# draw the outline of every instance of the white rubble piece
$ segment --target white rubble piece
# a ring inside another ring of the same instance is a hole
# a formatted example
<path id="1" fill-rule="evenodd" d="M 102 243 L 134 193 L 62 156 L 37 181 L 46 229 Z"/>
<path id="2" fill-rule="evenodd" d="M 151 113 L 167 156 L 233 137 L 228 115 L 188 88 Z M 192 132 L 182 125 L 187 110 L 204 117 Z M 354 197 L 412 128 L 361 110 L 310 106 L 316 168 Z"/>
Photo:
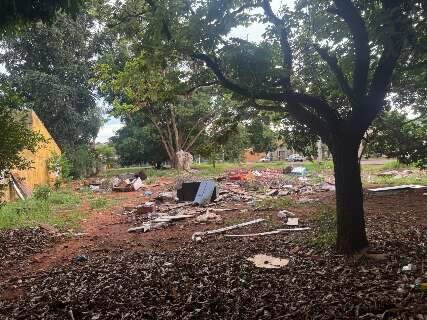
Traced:
<path id="1" fill-rule="evenodd" d="M 128 230 L 129 233 L 146 232 L 151 230 L 156 229 L 163 227 L 167 225 L 167 222 L 160 222 L 156 223 L 146 222 L 147 223 L 143 223 L 143 225 L 138 227 L 130 228 Z"/>
<path id="2" fill-rule="evenodd" d="M 255 266 L 259 268 L 276 269 L 283 267 L 288 265 L 289 261 L 289 259 L 283 259 L 263 254 L 258 254 L 253 257 L 249 258 L 247 258 L 248 261 L 253 262 Z"/>
<path id="3" fill-rule="evenodd" d="M 175 216 L 167 215 L 163 215 L 151 221 L 153 222 L 170 222 L 180 220 L 182 220 L 193 217 L 195 216 L 191 214 L 182 214 L 180 215 L 173 215 Z"/>
<path id="4" fill-rule="evenodd" d="M 367 190 L 374 192 L 389 191 L 396 190 L 415 189 L 424 188 L 427 186 L 419 185 L 400 185 L 396 186 L 386 187 L 369 189 Z"/>
<path id="5" fill-rule="evenodd" d="M 412 264 L 408 264 L 408 265 L 402 267 L 402 271 L 415 271 L 416 269 L 416 265 Z"/>
<path id="6" fill-rule="evenodd" d="M 300 227 L 302 228 L 283 229 L 279 229 L 271 231 L 259 233 L 245 234 L 235 234 L 225 235 L 225 237 L 235 238 L 238 237 L 249 237 L 264 236 L 277 234 L 286 232 L 291 231 L 304 231 L 312 229 L 309 227 Z"/>
<path id="7" fill-rule="evenodd" d="M 284 219 L 290 217 L 288 216 L 293 217 L 295 216 L 295 214 L 287 210 L 282 210 L 277 213 L 277 217 L 280 218 Z"/>
<path id="8" fill-rule="evenodd" d="M 221 233 L 231 230 L 244 227 L 250 225 L 259 223 L 265 221 L 265 219 L 261 218 L 238 224 L 218 229 L 205 231 L 203 232 L 195 232 L 192 236 L 192 240 L 195 241 L 200 241 L 202 236 Z"/>
<path id="9" fill-rule="evenodd" d="M 286 224 L 286 225 L 291 226 L 298 226 L 299 220 L 298 218 L 288 218 Z"/>
<path id="10" fill-rule="evenodd" d="M 139 189 L 143 187 L 143 181 L 139 177 L 134 180 L 133 179 L 132 186 L 134 190 L 134 191 L 138 191 Z"/>
<path id="11" fill-rule="evenodd" d="M 209 211 L 208 209 L 207 212 L 195 218 L 196 222 L 203 223 L 210 221 L 215 221 L 219 222 L 222 221 L 222 217 L 219 215 Z"/>
<path id="12" fill-rule="evenodd" d="M 181 150 L 176 153 L 177 163 L 177 169 L 179 170 L 190 171 L 193 160 L 193 156 L 189 153 L 182 150 Z"/>

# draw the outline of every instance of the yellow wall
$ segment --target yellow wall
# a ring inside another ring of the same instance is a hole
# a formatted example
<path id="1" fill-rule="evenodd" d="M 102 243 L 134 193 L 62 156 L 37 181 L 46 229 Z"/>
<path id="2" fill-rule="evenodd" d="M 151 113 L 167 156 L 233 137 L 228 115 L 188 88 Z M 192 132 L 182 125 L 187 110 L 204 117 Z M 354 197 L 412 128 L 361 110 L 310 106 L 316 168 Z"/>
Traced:
<path id="1" fill-rule="evenodd" d="M 23 151 L 22 154 L 26 159 L 32 161 L 32 168 L 25 170 L 13 170 L 12 173 L 15 176 L 23 179 L 23 181 L 29 190 L 33 191 L 35 187 L 45 184 L 51 185 L 55 182 L 56 178 L 55 174 L 49 173 L 47 161 L 52 155 L 52 153 L 61 154 L 61 150 L 55 142 L 47 130 L 42 122 L 34 112 L 30 110 L 29 115 L 31 120 L 29 125 L 31 129 L 43 135 L 48 141 L 45 143 L 40 145 L 39 149 L 34 153 L 27 150 Z M 8 196 L 6 191 L 6 198 L 15 198 L 12 196 L 13 192 L 11 189 Z"/>

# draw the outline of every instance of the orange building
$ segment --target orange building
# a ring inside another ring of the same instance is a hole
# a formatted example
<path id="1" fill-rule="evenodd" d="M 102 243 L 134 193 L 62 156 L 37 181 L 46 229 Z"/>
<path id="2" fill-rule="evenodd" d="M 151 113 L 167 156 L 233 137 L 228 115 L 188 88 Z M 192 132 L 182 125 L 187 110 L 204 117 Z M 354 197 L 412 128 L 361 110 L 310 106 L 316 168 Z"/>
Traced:
<path id="1" fill-rule="evenodd" d="M 4 179 L 4 183 L 8 184 L 8 188 L 5 188 L 4 197 L 4 201 L 9 201 L 28 197 L 37 186 L 44 185 L 53 185 L 57 178 L 57 174 L 54 172 L 50 172 L 48 166 L 48 161 L 52 156 L 54 154 L 60 155 L 61 151 L 42 122 L 38 117 L 34 111 L 28 111 L 26 121 L 28 127 L 44 136 L 47 142 L 42 144 L 35 153 L 25 150 L 22 153 L 23 157 L 32 163 L 31 168 L 24 170 L 12 170 L 8 179 Z"/>
<path id="2" fill-rule="evenodd" d="M 260 160 L 262 158 L 266 156 L 266 154 L 265 152 L 259 153 L 253 151 L 253 149 L 246 149 L 244 155 L 244 161 L 247 162 L 256 162 Z"/>

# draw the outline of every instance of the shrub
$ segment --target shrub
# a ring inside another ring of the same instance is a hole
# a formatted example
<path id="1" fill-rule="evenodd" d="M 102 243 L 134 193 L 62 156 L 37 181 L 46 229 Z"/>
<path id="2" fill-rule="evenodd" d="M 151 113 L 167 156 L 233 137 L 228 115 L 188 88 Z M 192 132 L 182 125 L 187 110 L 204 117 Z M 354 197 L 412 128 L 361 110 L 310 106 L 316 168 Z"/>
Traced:
<path id="1" fill-rule="evenodd" d="M 38 187 L 33 191 L 33 196 L 36 200 L 40 200 L 47 201 L 52 192 L 52 189 L 47 185 L 42 185 Z"/>

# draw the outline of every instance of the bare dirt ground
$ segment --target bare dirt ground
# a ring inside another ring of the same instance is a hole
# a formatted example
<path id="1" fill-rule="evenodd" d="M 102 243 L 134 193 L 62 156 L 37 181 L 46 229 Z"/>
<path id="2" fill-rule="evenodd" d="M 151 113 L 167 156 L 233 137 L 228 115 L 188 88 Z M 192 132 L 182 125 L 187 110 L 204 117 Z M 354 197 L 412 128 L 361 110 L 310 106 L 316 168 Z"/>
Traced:
<path id="1" fill-rule="evenodd" d="M 278 228 L 282 222 L 277 217 L 277 210 L 256 210 L 248 201 L 228 201 L 225 206 L 235 210 L 216 213 L 224 219 L 222 223 L 195 224 L 192 218 L 165 228 L 144 233 L 131 234 L 126 230 L 134 224 L 130 218 L 122 214 L 124 207 L 137 205 L 153 198 L 174 184 L 171 179 L 162 179 L 157 187 L 149 187 L 154 194 L 146 197 L 142 191 L 123 194 L 113 193 L 106 196 L 117 199 L 117 205 L 107 210 L 91 213 L 82 226 L 85 235 L 74 237 L 57 237 L 42 228 L 37 229 L 31 237 L 26 230 L 14 235 L 25 238 L 17 245 L 13 244 L 14 234 L 1 238 L 9 249 L 1 254 L 0 291 L 0 319 L 255 319 L 427 319 L 427 293 L 410 286 L 420 282 L 426 282 L 427 260 L 427 197 L 422 189 L 375 193 L 365 191 L 365 204 L 367 228 L 372 250 L 377 254 L 370 257 L 346 257 L 336 254 L 332 248 L 318 247 L 315 242 L 321 230 L 315 218 L 319 211 L 334 207 L 334 192 L 313 193 L 309 197 L 320 201 L 301 205 L 294 201 L 284 208 L 295 213 L 301 224 L 313 227 L 308 231 L 287 233 L 262 237 L 228 238 L 223 235 L 205 237 L 201 242 L 191 241 L 193 232 L 217 228 L 258 218 L 266 218 L 267 222 L 236 230 L 232 233 L 261 232 Z M 266 254 L 291 260 L 288 265 L 280 269 L 257 268 L 246 259 L 256 254 Z M 417 267 L 416 271 L 403 272 L 402 267 L 410 263 Z M 78 262 L 75 258 L 79 255 L 86 255 L 89 261 Z"/>

